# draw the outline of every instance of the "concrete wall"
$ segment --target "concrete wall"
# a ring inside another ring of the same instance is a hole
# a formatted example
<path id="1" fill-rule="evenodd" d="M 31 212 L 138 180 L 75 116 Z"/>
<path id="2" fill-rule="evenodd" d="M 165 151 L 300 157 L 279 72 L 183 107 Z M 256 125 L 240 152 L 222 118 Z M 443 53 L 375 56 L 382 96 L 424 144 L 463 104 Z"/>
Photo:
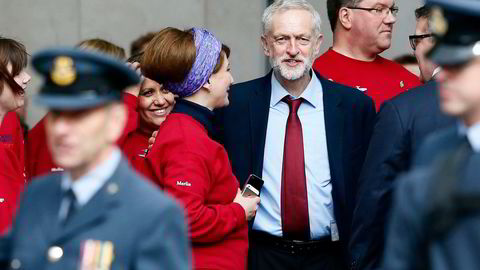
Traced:
<path id="1" fill-rule="evenodd" d="M 83 39 L 99 37 L 109 40 L 128 49 L 131 41 L 145 32 L 158 30 L 167 26 L 186 28 L 194 26 L 207 27 L 232 49 L 231 61 L 233 73 L 236 83 L 263 75 L 266 68 L 266 60 L 262 53 L 260 42 L 261 27 L 260 18 L 268 0 L 103 0 L 0 0 L 0 35 L 14 38 L 25 44 L 31 53 L 46 47 L 61 45 L 73 45 Z M 414 31 L 414 22 L 413 9 L 420 5 L 421 0 L 396 0 L 401 10 L 395 30 L 392 48 L 383 54 L 387 57 L 393 57 L 410 51 L 407 36 Z M 326 13 L 326 0 L 309 0 L 321 13 L 325 38 L 322 49 L 326 50 L 331 44 L 331 34 Z M 45 114 L 43 109 L 29 103 L 27 122 L 32 126 Z M 41 82 L 40 78 L 35 75 L 28 90 L 28 96 L 34 95 Z"/>

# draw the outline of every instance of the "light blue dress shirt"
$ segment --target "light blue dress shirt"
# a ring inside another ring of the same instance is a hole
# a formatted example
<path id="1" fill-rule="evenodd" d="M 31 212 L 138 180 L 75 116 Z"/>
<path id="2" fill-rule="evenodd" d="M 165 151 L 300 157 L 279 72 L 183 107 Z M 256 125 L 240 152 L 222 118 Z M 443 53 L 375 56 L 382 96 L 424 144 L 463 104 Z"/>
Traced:
<path id="1" fill-rule="evenodd" d="M 467 127 L 464 123 L 460 121 L 458 125 L 459 126 L 458 130 L 460 135 L 466 135 L 469 142 L 474 152 L 480 152 L 480 123 L 477 123 L 469 127 Z"/>
<path id="2" fill-rule="evenodd" d="M 334 221 L 331 179 L 326 138 L 325 127 L 322 84 L 312 71 L 312 79 L 300 97 L 291 97 L 304 99 L 297 113 L 302 125 L 305 161 L 305 170 L 307 185 L 308 207 L 311 238 L 315 239 L 330 235 L 330 224 Z M 272 88 L 266 138 L 262 176 L 264 183 L 261 194 L 261 201 L 253 225 L 253 229 L 267 232 L 276 236 L 282 237 L 281 210 L 281 188 L 284 144 L 287 119 L 289 114 L 289 106 L 281 100 L 286 96 L 291 96 L 272 74 L 271 84 Z"/>
<path id="3" fill-rule="evenodd" d="M 62 175 L 62 180 L 61 187 L 63 191 L 67 191 L 70 188 L 72 188 L 76 198 L 78 206 L 82 206 L 86 204 L 111 177 L 120 163 L 122 155 L 120 151 L 116 146 L 114 150 L 107 159 L 90 171 L 76 180 L 77 181 L 72 181 L 70 173 L 66 170 Z"/>

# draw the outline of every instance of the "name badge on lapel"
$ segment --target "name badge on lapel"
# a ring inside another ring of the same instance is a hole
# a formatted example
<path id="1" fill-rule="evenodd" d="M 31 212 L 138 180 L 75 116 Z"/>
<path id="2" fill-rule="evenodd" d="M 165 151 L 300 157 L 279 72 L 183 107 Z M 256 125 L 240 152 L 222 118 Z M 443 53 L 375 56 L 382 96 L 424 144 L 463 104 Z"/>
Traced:
<path id="1" fill-rule="evenodd" d="M 81 246 L 80 262 L 79 270 L 107 270 L 111 269 L 111 265 L 114 259 L 114 247 L 112 241 L 107 241 L 93 240 L 89 239 L 84 241 Z"/>

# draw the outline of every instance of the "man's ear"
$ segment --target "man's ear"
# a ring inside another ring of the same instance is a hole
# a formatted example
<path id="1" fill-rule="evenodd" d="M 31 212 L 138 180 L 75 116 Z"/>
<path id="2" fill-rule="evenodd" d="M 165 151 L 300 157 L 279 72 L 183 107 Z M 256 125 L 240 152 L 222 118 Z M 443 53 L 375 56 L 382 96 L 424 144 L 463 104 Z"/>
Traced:
<path id="1" fill-rule="evenodd" d="M 113 103 L 108 105 L 109 107 L 105 109 L 109 110 L 108 117 L 110 119 L 114 119 L 116 120 L 112 121 L 111 120 L 106 123 L 108 127 L 109 133 L 109 138 L 112 143 L 114 143 L 120 138 L 122 134 L 127 121 L 127 110 L 124 104 L 122 103 Z"/>
<path id="2" fill-rule="evenodd" d="M 323 39 L 323 34 L 318 34 L 320 35 L 316 38 L 314 46 L 314 54 L 315 58 L 319 56 L 320 52 L 321 44 L 323 43 L 324 37 Z"/>
<path id="3" fill-rule="evenodd" d="M 264 54 L 269 57 L 271 56 L 270 53 L 270 51 L 268 47 L 267 37 L 266 37 L 264 33 L 261 37 L 261 40 L 263 48 Z"/>
<path id="4" fill-rule="evenodd" d="M 337 28 L 339 25 L 348 30 L 350 30 L 352 26 L 352 11 L 346 7 L 341 7 L 338 14 Z"/>

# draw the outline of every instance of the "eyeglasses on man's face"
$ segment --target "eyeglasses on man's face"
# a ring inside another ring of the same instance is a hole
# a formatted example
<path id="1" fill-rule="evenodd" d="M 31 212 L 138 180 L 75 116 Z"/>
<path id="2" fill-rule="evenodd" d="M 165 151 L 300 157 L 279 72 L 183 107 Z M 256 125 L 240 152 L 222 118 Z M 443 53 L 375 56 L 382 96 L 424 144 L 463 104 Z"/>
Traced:
<path id="1" fill-rule="evenodd" d="M 391 14 L 395 17 L 396 17 L 399 11 L 399 8 L 396 6 L 389 7 L 385 6 L 377 7 L 373 8 L 357 7 L 350 6 L 345 8 L 356 10 L 360 10 L 367 11 L 376 15 L 384 18 Z"/>
<path id="2" fill-rule="evenodd" d="M 426 38 L 433 37 L 433 34 L 431 33 L 427 34 L 417 35 L 410 35 L 409 38 L 410 44 L 412 49 L 415 51 L 417 46 L 420 42 L 422 40 Z"/>

